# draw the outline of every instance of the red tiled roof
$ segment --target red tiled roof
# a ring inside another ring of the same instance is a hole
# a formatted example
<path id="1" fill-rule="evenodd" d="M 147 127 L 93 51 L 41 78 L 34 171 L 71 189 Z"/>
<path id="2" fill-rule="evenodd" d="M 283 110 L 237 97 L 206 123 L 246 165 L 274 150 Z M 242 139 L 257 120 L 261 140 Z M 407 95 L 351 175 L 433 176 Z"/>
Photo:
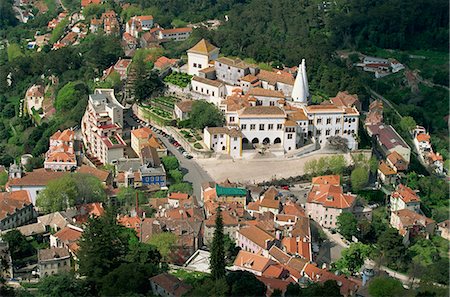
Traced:
<path id="1" fill-rule="evenodd" d="M 82 231 L 80 231 L 72 227 L 68 226 L 54 234 L 55 238 L 56 237 L 63 242 L 67 244 L 69 244 L 75 242 L 79 240 L 82 234 Z"/>
<path id="2" fill-rule="evenodd" d="M 267 242 L 269 241 L 273 241 L 275 238 L 271 235 L 267 233 L 259 228 L 255 226 L 249 226 L 249 227 L 238 229 L 240 234 L 256 244 L 263 249 L 267 249 Z"/>
<path id="3" fill-rule="evenodd" d="M 111 173 L 109 171 L 103 170 L 89 166 L 85 165 L 82 165 L 77 171 L 78 173 L 87 174 L 97 177 L 100 181 L 105 182 L 106 182 Z"/>
<path id="4" fill-rule="evenodd" d="M 310 203 L 316 203 L 321 204 L 325 207 L 328 207 L 342 209 L 350 208 L 356 200 L 356 196 L 351 194 L 343 194 L 342 187 L 333 185 L 326 184 L 328 185 L 319 185 L 313 187 L 308 195 L 307 202 Z"/>
<path id="5" fill-rule="evenodd" d="M 234 266 L 250 269 L 261 273 L 266 270 L 267 267 L 271 264 L 275 264 L 275 262 L 268 258 L 249 252 L 242 250 L 240 250 L 234 262 Z"/>
<path id="6" fill-rule="evenodd" d="M 417 135 L 416 138 L 419 142 L 430 142 L 430 136 L 429 134 L 421 133 Z"/>
<path id="7" fill-rule="evenodd" d="M 322 283 L 328 280 L 335 280 L 340 286 L 340 293 L 345 296 L 352 295 L 355 293 L 358 287 L 357 284 L 343 276 L 338 276 L 326 270 L 317 267 L 311 264 L 307 264 L 305 268 L 304 267 L 304 272 L 312 281 L 316 282 L 320 282 Z"/>
<path id="8" fill-rule="evenodd" d="M 161 33 L 164 34 L 172 34 L 185 33 L 192 32 L 192 28 L 184 27 L 186 28 L 177 28 L 167 29 L 161 30 Z"/>
<path id="9" fill-rule="evenodd" d="M 158 69 L 163 69 L 163 68 L 171 66 L 176 64 L 179 61 L 176 59 L 170 59 L 164 56 L 160 56 L 154 63 L 154 67 Z"/>
<path id="10" fill-rule="evenodd" d="M 282 265 L 278 264 L 275 264 L 271 265 L 265 269 L 262 275 L 265 277 L 274 278 L 280 278 L 285 270 Z"/>
<path id="11" fill-rule="evenodd" d="M 9 214 L 13 214 L 16 210 L 16 209 L 20 209 L 31 204 L 31 200 L 29 194 L 27 190 L 18 190 L 20 191 L 6 192 L 0 193 L 0 220 L 2 220 L 8 216 Z"/>
<path id="12" fill-rule="evenodd" d="M 169 199 L 184 200 L 189 198 L 189 195 L 185 193 L 176 192 L 172 192 L 168 197 Z"/>
<path id="13" fill-rule="evenodd" d="M 340 176 L 338 175 L 328 175 L 324 176 L 319 176 L 312 178 L 312 185 L 325 185 L 329 184 L 330 185 L 334 185 L 339 186 L 340 184 Z"/>
<path id="14" fill-rule="evenodd" d="M 396 198 L 398 198 L 402 200 L 406 203 L 414 202 L 418 202 L 422 201 L 420 199 L 414 191 L 410 188 L 402 184 L 399 184 L 395 192 L 392 193 L 392 196 Z"/>
<path id="15" fill-rule="evenodd" d="M 387 156 L 387 160 L 388 160 L 396 167 L 398 171 L 402 171 L 406 170 L 408 166 L 406 160 L 396 151 L 394 151 Z"/>
<path id="16" fill-rule="evenodd" d="M 156 284 L 160 287 L 164 289 L 171 296 L 180 297 L 190 291 L 192 287 L 189 285 L 183 282 L 176 277 L 167 273 L 162 273 L 160 274 L 150 278 L 150 281 Z"/>

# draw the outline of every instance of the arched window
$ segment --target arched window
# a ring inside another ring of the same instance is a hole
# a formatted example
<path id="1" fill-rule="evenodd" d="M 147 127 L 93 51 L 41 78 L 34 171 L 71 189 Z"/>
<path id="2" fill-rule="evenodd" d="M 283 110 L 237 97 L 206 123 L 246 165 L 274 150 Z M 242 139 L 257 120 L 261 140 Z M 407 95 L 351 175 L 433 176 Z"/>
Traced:
<path id="1" fill-rule="evenodd" d="M 279 137 L 275 138 L 274 143 L 274 144 L 278 144 L 281 143 L 281 140 Z"/>
<path id="2" fill-rule="evenodd" d="M 265 139 L 264 137 L 263 144 L 265 145 L 270 144 L 270 140 L 267 136 Z"/>
<path id="3" fill-rule="evenodd" d="M 253 137 L 252 144 L 258 144 L 259 143 L 259 139 L 255 137 L 254 139 Z"/>

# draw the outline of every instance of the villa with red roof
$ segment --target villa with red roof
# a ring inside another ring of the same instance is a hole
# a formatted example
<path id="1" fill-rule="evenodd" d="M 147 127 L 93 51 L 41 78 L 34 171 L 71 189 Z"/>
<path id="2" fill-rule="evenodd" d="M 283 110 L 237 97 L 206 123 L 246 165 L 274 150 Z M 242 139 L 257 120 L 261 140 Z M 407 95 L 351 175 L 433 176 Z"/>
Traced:
<path id="1" fill-rule="evenodd" d="M 306 212 L 308 216 L 325 228 L 336 228 L 337 218 L 342 212 L 352 212 L 357 196 L 349 193 L 345 194 L 341 186 L 339 185 L 329 183 L 328 178 L 320 177 L 315 179 L 316 184 L 312 188 L 308 195 L 306 205 Z"/>
<path id="2" fill-rule="evenodd" d="M 77 163 L 74 150 L 74 138 L 75 132 L 69 129 L 62 131 L 59 130 L 50 137 L 50 141 L 49 150 L 46 152 L 45 157 L 44 168 L 56 171 L 60 170 L 64 171 L 69 170 L 77 166 Z"/>
<path id="3" fill-rule="evenodd" d="M 408 209 L 415 212 L 420 213 L 420 203 L 421 201 L 415 191 L 408 187 L 402 184 L 399 184 L 396 189 L 396 191 L 392 192 L 390 198 L 390 206 L 392 212 L 404 209 Z"/>
<path id="4" fill-rule="evenodd" d="M 256 226 L 251 225 L 247 227 L 241 228 L 237 231 L 236 236 L 236 245 L 240 247 L 242 250 L 257 254 L 261 254 L 265 256 L 268 256 L 270 248 L 279 241 L 275 237 L 263 230 Z"/>
<path id="5" fill-rule="evenodd" d="M 36 213 L 34 210 L 32 202 L 28 191 L 24 190 L 12 192 L 0 192 L 0 230 L 5 230 L 15 228 L 26 224 L 34 218 L 36 217 Z"/>

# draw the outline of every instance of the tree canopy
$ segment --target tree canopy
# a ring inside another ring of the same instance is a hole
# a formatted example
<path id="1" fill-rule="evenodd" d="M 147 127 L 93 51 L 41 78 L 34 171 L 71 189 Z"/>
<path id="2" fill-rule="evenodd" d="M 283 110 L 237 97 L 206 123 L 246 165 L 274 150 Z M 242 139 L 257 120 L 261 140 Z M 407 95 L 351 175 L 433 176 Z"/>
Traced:
<path id="1" fill-rule="evenodd" d="M 349 248 L 343 250 L 341 254 L 341 258 L 336 262 L 334 264 L 336 269 L 348 275 L 352 275 L 358 272 L 361 268 L 364 263 L 364 260 L 369 257 L 370 253 L 372 252 L 372 248 L 368 245 L 360 243 L 351 243 Z"/>
<path id="2" fill-rule="evenodd" d="M 60 178 L 49 182 L 45 189 L 41 192 L 39 194 L 37 198 L 37 204 L 44 212 L 52 212 L 64 210 L 68 208 L 77 205 L 94 202 L 100 202 L 105 200 L 106 196 L 105 190 L 103 185 L 98 178 L 87 174 L 73 173 L 69 173 Z"/>
<path id="3" fill-rule="evenodd" d="M 196 100 L 192 105 L 192 110 L 190 114 L 191 127 L 198 129 L 202 129 L 206 127 L 221 127 L 225 123 L 225 119 L 223 113 L 213 104 L 207 102 L 203 100 Z"/>
<path id="4" fill-rule="evenodd" d="M 375 277 L 369 284 L 368 290 L 371 296 L 376 297 L 388 297 L 403 296 L 404 290 L 402 284 L 399 280 L 387 277 Z"/>
<path id="5" fill-rule="evenodd" d="M 367 184 L 369 180 L 369 173 L 368 168 L 364 167 L 357 167 L 352 171 L 351 176 L 351 182 L 353 191 L 357 192 L 363 189 Z"/>
<path id="6" fill-rule="evenodd" d="M 218 207 L 217 210 L 215 222 L 215 228 L 213 237 L 213 241 L 211 247 L 210 266 L 212 278 L 215 280 L 217 280 L 225 277 L 226 272 L 225 267 L 226 266 L 225 259 L 224 240 L 223 221 L 220 207 Z"/>
<path id="7" fill-rule="evenodd" d="M 351 240 L 352 236 L 356 236 L 357 234 L 357 222 L 356 218 L 352 213 L 348 212 L 342 212 L 337 218 L 337 228 L 340 234 L 344 236 L 347 240 Z"/>

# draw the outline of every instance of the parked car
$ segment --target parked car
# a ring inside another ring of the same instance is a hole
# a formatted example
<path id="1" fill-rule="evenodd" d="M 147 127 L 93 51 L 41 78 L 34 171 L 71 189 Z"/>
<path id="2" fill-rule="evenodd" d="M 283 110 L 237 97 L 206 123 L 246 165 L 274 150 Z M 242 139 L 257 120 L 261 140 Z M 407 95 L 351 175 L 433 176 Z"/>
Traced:
<path id="1" fill-rule="evenodd" d="M 188 159 L 192 159 L 194 157 L 191 155 L 187 155 L 186 158 Z"/>
<path id="2" fill-rule="evenodd" d="M 280 187 L 284 190 L 289 190 L 289 186 L 285 185 L 285 186 Z"/>

